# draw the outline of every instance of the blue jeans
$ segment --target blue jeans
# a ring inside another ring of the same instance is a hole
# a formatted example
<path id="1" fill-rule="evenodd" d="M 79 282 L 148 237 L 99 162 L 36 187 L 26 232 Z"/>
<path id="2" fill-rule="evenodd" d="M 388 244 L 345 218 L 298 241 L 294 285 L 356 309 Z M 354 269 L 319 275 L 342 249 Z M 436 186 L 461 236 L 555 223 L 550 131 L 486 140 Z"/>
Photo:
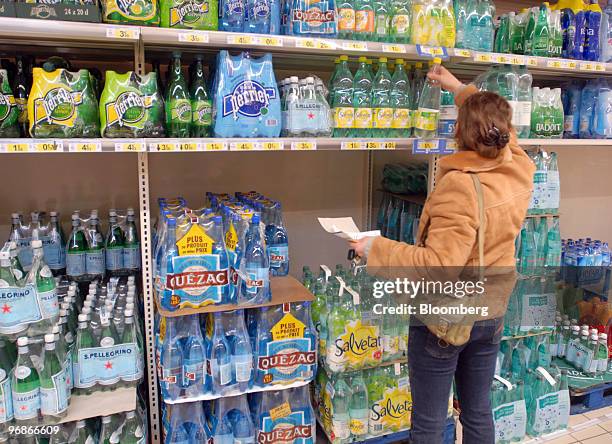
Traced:
<path id="1" fill-rule="evenodd" d="M 457 347 L 441 341 L 423 325 L 410 325 L 408 353 L 409 373 L 413 404 L 412 411 L 412 444 L 442 444 L 447 415 L 449 396 L 454 378 L 461 410 L 460 419 L 463 429 L 463 444 L 494 444 L 494 426 L 489 395 L 494 374 L 503 326 L 503 318 L 475 322 L 469 341 L 464 345 Z"/>

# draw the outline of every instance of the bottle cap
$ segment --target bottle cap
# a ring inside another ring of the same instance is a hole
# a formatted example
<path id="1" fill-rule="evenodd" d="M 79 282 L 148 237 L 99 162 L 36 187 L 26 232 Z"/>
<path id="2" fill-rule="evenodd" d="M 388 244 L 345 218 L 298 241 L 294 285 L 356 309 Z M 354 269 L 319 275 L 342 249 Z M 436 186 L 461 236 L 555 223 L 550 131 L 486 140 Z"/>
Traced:
<path id="1" fill-rule="evenodd" d="M 129 207 L 127 209 L 127 214 L 128 216 L 132 215 L 131 216 L 135 215 L 135 212 L 133 208 Z"/>
<path id="2" fill-rule="evenodd" d="M 54 325 L 52 329 L 52 333 L 55 334 L 59 334 L 59 327 L 58 325 Z"/>
<path id="3" fill-rule="evenodd" d="M 358 60 L 361 63 L 366 63 L 368 59 L 364 56 L 360 56 Z"/>
<path id="4" fill-rule="evenodd" d="M 86 322 L 87 322 L 87 315 L 86 313 L 82 313 L 78 315 L 78 321 L 83 323 Z"/>
<path id="5" fill-rule="evenodd" d="M 17 345 L 20 347 L 27 346 L 28 344 L 28 338 L 26 337 L 19 337 L 17 340 Z"/>
<path id="6" fill-rule="evenodd" d="M 401 59 L 396 59 L 395 62 L 396 65 L 404 65 L 405 63 L 405 61 L 404 60 L 400 58 Z"/>
<path id="7" fill-rule="evenodd" d="M 380 57 L 378 61 L 380 62 L 378 63 L 387 63 L 388 59 L 385 57 Z"/>
<path id="8" fill-rule="evenodd" d="M 573 325 L 572 327 L 572 331 L 575 332 L 580 332 L 580 327 L 576 325 Z"/>
<path id="9" fill-rule="evenodd" d="M 45 334 L 44 337 L 44 342 L 47 343 L 53 343 L 55 339 L 53 334 Z"/>
<path id="10" fill-rule="evenodd" d="M 604 339 L 607 340 L 607 334 L 605 333 L 601 333 L 599 336 L 600 339 Z"/>
<path id="11" fill-rule="evenodd" d="M 12 213 L 11 216 L 12 219 L 19 219 L 19 213 Z"/>
<path id="12" fill-rule="evenodd" d="M 341 55 L 339 59 L 341 61 L 348 61 L 348 56 L 344 55 Z"/>
<path id="13" fill-rule="evenodd" d="M 58 213 L 55 211 L 50 211 L 50 214 L 49 212 L 50 217 L 57 217 Z"/>
<path id="14" fill-rule="evenodd" d="M 438 57 L 435 57 L 433 60 L 433 64 L 437 64 L 440 65 L 442 63 L 442 59 Z"/>
<path id="15" fill-rule="evenodd" d="M 308 84 L 314 84 L 314 78 L 309 76 L 310 77 L 306 77 L 306 79 L 305 79 Z"/>
<path id="16" fill-rule="evenodd" d="M 111 422 L 111 417 L 109 416 L 103 416 L 102 419 L 102 423 L 103 423 L 107 424 Z"/>
<path id="17" fill-rule="evenodd" d="M 291 76 L 290 78 L 290 82 L 293 83 L 297 83 L 299 80 L 297 76 Z"/>
<path id="18" fill-rule="evenodd" d="M 126 309 L 124 313 L 124 315 L 127 319 L 127 317 L 132 317 L 133 315 L 133 311 L 131 310 Z"/>
<path id="19" fill-rule="evenodd" d="M 597 334 L 592 334 L 590 337 L 591 340 L 593 341 L 597 341 L 598 339 L 598 338 Z"/>
<path id="20" fill-rule="evenodd" d="M 42 241 L 37 239 L 36 240 L 32 240 L 31 245 L 33 249 L 42 248 Z"/>

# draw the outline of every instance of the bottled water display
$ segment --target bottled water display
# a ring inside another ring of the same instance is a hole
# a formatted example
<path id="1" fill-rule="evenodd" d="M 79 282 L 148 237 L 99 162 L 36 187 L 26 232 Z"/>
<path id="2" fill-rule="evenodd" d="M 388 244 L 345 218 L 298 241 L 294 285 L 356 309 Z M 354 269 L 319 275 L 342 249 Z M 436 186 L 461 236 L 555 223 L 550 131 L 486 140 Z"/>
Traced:
<path id="1" fill-rule="evenodd" d="M 239 193 L 232 197 L 226 194 L 207 193 L 207 207 L 196 210 L 189 209 L 183 199 L 159 199 L 160 214 L 158 218 L 153 242 L 154 262 L 154 284 L 162 309 L 173 311 L 189 307 L 195 308 L 213 304 L 257 305 L 271 300 L 270 276 L 286 276 L 289 270 L 288 235 L 283 221 L 281 204 L 255 192 Z"/>
<path id="2" fill-rule="evenodd" d="M 205 399 L 223 396 L 231 396 L 272 386 L 284 386 L 295 383 L 312 381 L 316 373 L 317 361 L 317 346 L 316 333 L 310 311 L 310 301 L 255 309 L 220 312 L 176 318 L 172 317 L 158 318 L 157 347 L 159 360 L 160 384 L 165 401 Z"/>
<path id="3" fill-rule="evenodd" d="M 219 30 L 224 31 L 269 34 L 280 34 L 281 30 L 281 24 L 280 20 L 281 10 L 281 5 L 279 1 L 263 0 L 264 1 L 242 0 L 221 0 L 219 3 L 220 16 Z"/>
<path id="4" fill-rule="evenodd" d="M 299 80 L 296 75 L 282 80 L 280 84 L 282 123 L 281 136 L 296 137 L 302 136 L 309 137 L 330 137 L 332 132 L 332 119 L 329 105 L 326 98 L 330 94 L 320 78 L 312 76 Z"/>
<path id="5" fill-rule="evenodd" d="M 536 153 L 529 154 L 536 167 L 536 171 L 534 175 L 534 187 L 530 204 L 528 210 L 528 214 L 532 215 L 545 214 L 558 214 L 560 202 L 560 179 L 556 152 L 547 152 L 539 149 Z"/>
<path id="6" fill-rule="evenodd" d="M 231 443 L 280 442 L 316 444 L 316 420 L 310 401 L 308 388 L 304 387 L 235 396 L 227 396 L 213 402 L 206 401 L 172 405 L 162 404 L 162 434 L 164 443 L 202 443 L 214 439 L 214 443 Z"/>
<path id="7" fill-rule="evenodd" d="M 390 239 L 408 243 L 414 246 L 419 223 L 422 205 L 417 204 L 395 197 L 391 194 L 385 193 L 379 209 L 377 224 L 377 229 L 381 230 L 381 235 Z"/>
<path id="8" fill-rule="evenodd" d="M 493 22 L 495 15 L 495 7 L 492 1 L 486 0 L 456 0 L 455 5 L 456 31 L 457 47 L 462 48 L 481 51 L 492 51 L 493 47 L 495 30 Z"/>

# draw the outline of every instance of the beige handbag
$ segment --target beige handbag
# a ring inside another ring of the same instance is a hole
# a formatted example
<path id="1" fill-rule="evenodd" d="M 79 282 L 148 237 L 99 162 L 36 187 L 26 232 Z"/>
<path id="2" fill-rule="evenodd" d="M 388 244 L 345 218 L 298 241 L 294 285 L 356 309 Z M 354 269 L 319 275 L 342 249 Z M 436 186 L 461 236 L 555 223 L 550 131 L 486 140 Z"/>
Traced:
<path id="1" fill-rule="evenodd" d="M 431 323 L 424 319 L 423 322 L 432 333 L 441 340 L 455 346 L 460 346 L 468 342 L 475 321 L 464 318 L 459 322 L 454 322 L 440 316 L 436 316 L 437 321 Z M 475 173 L 471 175 L 473 181 L 477 196 L 479 211 L 479 218 L 480 222 L 477 235 L 478 241 L 479 265 L 479 275 L 480 281 L 483 281 L 484 261 L 484 240 L 485 222 L 484 200 L 481 182 Z M 459 300 L 452 298 L 446 298 L 450 301 L 449 305 L 456 301 L 465 302 L 463 298 Z"/>

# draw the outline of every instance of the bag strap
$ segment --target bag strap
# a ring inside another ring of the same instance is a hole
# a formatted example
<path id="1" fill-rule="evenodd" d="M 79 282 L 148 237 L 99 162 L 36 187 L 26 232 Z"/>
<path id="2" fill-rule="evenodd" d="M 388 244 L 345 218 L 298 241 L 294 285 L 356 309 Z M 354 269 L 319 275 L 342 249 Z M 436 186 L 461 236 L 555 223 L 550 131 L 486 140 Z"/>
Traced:
<path id="1" fill-rule="evenodd" d="M 482 280 L 484 264 L 484 234 L 486 221 L 485 220 L 484 198 L 483 193 L 482 186 L 479 177 L 475 173 L 471 175 L 473 181 L 477 196 L 479 211 L 479 220 L 480 222 L 478 230 L 478 241 L 479 263 L 481 279 Z"/>

